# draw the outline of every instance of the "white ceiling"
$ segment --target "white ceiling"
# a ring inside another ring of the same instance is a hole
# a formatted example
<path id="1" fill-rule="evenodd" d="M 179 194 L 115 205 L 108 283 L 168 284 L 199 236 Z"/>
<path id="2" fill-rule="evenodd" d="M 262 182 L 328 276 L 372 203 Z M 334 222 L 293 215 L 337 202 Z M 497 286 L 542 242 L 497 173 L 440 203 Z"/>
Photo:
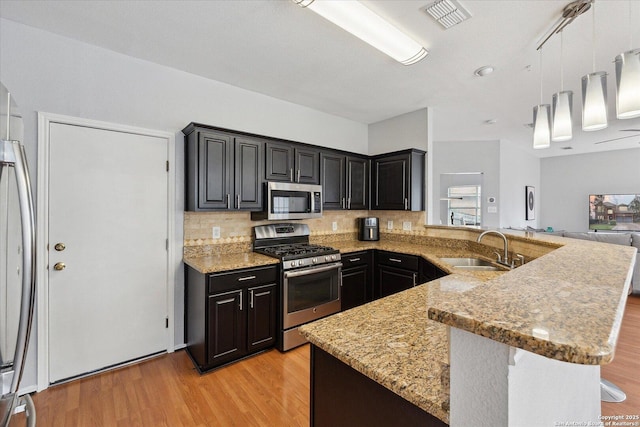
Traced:
<path id="1" fill-rule="evenodd" d="M 630 49 L 631 37 L 635 48 L 640 47 L 640 0 L 598 0 L 596 6 L 596 69 L 608 72 L 610 123 L 608 130 L 584 133 L 580 128 L 581 106 L 580 77 L 592 71 L 592 12 L 579 17 L 564 31 L 564 89 L 574 90 L 574 139 L 565 143 L 553 143 L 551 150 L 531 150 L 532 130 L 524 125 L 532 121 L 532 107 L 540 102 L 539 54 L 535 50 L 542 37 L 560 17 L 563 7 L 570 1 L 544 0 L 460 0 L 473 16 L 470 20 L 446 30 L 420 10 L 434 0 L 370 0 L 362 2 L 423 44 L 429 51 L 427 58 L 412 66 L 403 66 L 312 12 L 304 9 L 287 0 L 167 1 L 26 1 L 0 0 L 0 16 L 15 21 L 128 55 L 189 72 L 363 123 L 372 123 L 429 106 L 434 110 L 434 137 L 436 141 L 465 140 L 505 140 L 540 157 L 640 147 L 640 119 L 615 120 L 615 74 L 613 59 L 617 54 Z M 560 36 L 554 36 L 543 48 L 543 103 L 550 103 L 552 93 L 560 89 Z M 496 72 L 483 78 L 473 76 L 473 70 L 485 65 L 493 65 Z M 630 136 L 616 141 L 596 144 L 601 141 Z M 488 119 L 496 119 L 495 125 L 484 124 Z"/>

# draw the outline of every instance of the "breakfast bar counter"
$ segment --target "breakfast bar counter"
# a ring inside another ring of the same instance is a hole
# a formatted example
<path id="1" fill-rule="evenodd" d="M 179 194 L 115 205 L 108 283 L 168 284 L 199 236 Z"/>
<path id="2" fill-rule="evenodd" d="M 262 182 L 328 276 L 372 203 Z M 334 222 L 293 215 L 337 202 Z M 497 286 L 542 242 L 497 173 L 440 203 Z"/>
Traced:
<path id="1" fill-rule="evenodd" d="M 594 391 L 593 381 L 599 378 L 599 365 L 609 363 L 613 358 L 635 259 L 636 248 L 569 239 L 513 233 L 508 240 L 529 245 L 539 244 L 548 249 L 546 253 L 509 272 L 474 272 L 454 274 L 304 326 L 300 331 L 313 345 L 446 423 L 456 424 L 449 417 L 455 409 L 456 389 L 452 386 L 449 404 L 449 374 L 453 384 L 457 370 L 481 361 L 491 365 L 493 359 L 505 360 L 477 376 L 480 383 L 494 371 L 500 371 L 495 378 L 505 383 L 491 386 L 501 390 L 479 397 L 505 394 L 488 413 L 502 412 L 496 425 L 509 425 L 519 417 L 511 411 L 519 406 L 511 394 L 523 388 L 522 381 L 534 381 L 537 374 L 526 366 L 536 366 L 536 370 L 555 372 L 559 381 L 580 388 L 581 378 L 588 378 L 590 390 L 585 401 L 576 403 L 578 413 L 584 413 L 584 404 L 593 410 L 586 415 L 592 419 L 599 414 L 599 387 Z M 338 245 L 343 250 L 373 248 L 406 252 L 424 256 L 436 264 L 438 256 L 451 256 L 451 249 L 416 245 L 415 240 L 408 244 L 393 242 L 366 242 Z M 470 378 L 464 386 L 473 394 L 488 393 L 486 387 Z M 530 387 L 535 394 L 536 387 L 552 387 L 549 383 Z M 461 351 L 467 343 L 472 343 L 469 351 Z M 592 408 L 597 391 L 597 408 Z M 512 402 L 507 410 L 506 401 Z"/>

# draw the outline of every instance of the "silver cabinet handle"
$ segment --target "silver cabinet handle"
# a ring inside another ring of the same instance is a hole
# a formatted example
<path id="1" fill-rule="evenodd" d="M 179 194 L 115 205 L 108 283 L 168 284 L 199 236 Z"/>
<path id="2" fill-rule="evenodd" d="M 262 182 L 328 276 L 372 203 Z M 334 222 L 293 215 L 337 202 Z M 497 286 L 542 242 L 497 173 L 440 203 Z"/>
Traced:
<path id="1" fill-rule="evenodd" d="M 342 204 L 341 202 L 342 206 L 342 209 L 345 209 L 346 208 L 345 199 L 346 198 L 342 198 Z"/>
<path id="2" fill-rule="evenodd" d="M 301 171 L 299 168 L 297 171 L 297 175 L 296 182 L 300 182 L 301 172 Z"/>
<path id="3" fill-rule="evenodd" d="M 405 198 L 404 201 L 405 206 L 405 210 L 408 210 L 408 198 Z"/>
<path id="4" fill-rule="evenodd" d="M 240 194 L 237 194 L 237 209 L 240 209 Z"/>
<path id="5" fill-rule="evenodd" d="M 236 280 L 240 281 L 243 281 L 255 279 L 257 277 L 254 275 L 251 276 L 241 277 Z"/>
<path id="6" fill-rule="evenodd" d="M 416 273 L 413 273 L 413 285 L 415 288 L 416 284 Z"/>
<path id="7" fill-rule="evenodd" d="M 230 194 L 227 193 L 226 195 L 227 205 L 227 209 L 230 209 Z"/>
<path id="8" fill-rule="evenodd" d="M 254 290 L 250 290 L 250 308 L 253 309 L 254 307 Z"/>
<path id="9" fill-rule="evenodd" d="M 351 262 L 355 262 L 360 261 L 360 258 L 353 258 L 348 260 Z"/>
<path id="10" fill-rule="evenodd" d="M 239 303 L 239 310 L 242 311 L 243 309 L 243 293 L 244 292 L 240 291 L 239 296 L 240 296 Z"/>
<path id="11" fill-rule="evenodd" d="M 348 200 L 348 209 L 351 209 L 351 197 L 349 197 Z"/>
<path id="12" fill-rule="evenodd" d="M 295 181 L 293 179 L 293 168 L 290 168 L 290 182 L 291 182 Z"/>
<path id="13" fill-rule="evenodd" d="M 389 261 L 400 263 L 402 262 L 402 260 L 393 258 L 389 258 Z"/>

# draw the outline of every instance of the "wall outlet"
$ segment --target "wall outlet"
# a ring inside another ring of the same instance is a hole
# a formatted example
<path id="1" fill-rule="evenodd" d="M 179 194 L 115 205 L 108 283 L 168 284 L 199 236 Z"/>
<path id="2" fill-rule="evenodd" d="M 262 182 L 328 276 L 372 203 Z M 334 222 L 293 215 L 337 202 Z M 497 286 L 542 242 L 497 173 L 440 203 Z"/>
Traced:
<path id="1" fill-rule="evenodd" d="M 403 221 L 403 230 L 406 231 L 411 231 L 411 222 L 409 221 Z"/>
<path id="2" fill-rule="evenodd" d="M 393 222 L 392 220 L 388 220 L 387 223 L 387 228 L 388 230 L 392 230 L 393 228 Z"/>
<path id="3" fill-rule="evenodd" d="M 213 227 L 212 228 L 212 235 L 213 239 L 219 239 L 220 237 L 220 227 L 215 226 Z"/>
<path id="4" fill-rule="evenodd" d="M 332 222 L 332 229 L 333 231 L 337 231 L 338 227 L 338 226 L 337 222 L 333 221 L 335 222 Z"/>

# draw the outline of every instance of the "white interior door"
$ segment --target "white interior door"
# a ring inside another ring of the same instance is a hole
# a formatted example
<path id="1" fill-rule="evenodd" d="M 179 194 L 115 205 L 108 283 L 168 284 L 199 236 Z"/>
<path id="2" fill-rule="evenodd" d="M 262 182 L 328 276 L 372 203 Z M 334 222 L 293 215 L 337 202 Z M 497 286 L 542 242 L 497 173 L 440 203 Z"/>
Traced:
<path id="1" fill-rule="evenodd" d="M 48 244 L 49 382 L 53 383 L 165 350 L 167 345 L 167 248 L 168 229 L 167 208 L 167 139 L 156 137 L 50 122 L 49 135 L 49 205 Z"/>

